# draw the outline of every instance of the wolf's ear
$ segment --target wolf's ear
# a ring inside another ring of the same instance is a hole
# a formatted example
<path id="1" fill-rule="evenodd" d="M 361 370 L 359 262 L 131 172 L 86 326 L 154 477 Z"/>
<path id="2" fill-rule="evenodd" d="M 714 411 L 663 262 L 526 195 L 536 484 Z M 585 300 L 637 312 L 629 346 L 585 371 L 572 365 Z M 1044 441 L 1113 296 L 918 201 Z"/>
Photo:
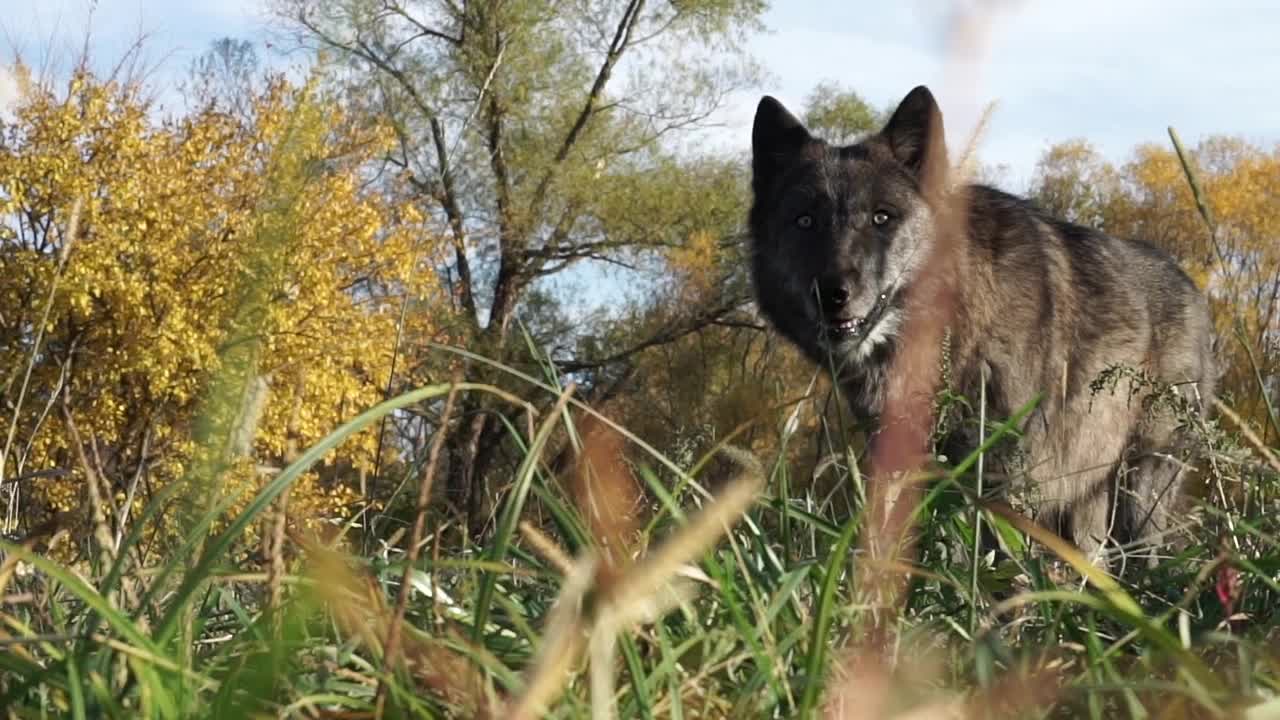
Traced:
<path id="1" fill-rule="evenodd" d="M 945 167 L 946 154 L 942 115 L 934 96 L 926 86 L 921 85 L 916 87 L 902 100 L 881 132 L 881 136 L 896 159 L 918 176 L 931 165 L 940 170 Z M 933 166 L 936 161 L 941 161 L 941 166 Z"/>
<path id="2" fill-rule="evenodd" d="M 759 188 L 777 173 L 787 156 L 792 155 L 813 138 L 800 121 L 794 116 L 777 100 L 770 96 L 764 96 L 759 102 L 754 119 L 752 134 L 753 168 L 753 183 Z"/>

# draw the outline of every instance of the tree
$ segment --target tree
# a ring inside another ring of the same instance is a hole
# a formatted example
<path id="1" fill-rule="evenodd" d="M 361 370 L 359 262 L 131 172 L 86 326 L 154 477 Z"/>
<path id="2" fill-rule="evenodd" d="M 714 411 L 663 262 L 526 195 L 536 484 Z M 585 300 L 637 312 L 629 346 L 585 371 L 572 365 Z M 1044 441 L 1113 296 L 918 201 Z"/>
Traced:
<path id="1" fill-rule="evenodd" d="M 442 271 L 454 300 L 455 337 L 469 349 L 502 363 L 525 363 L 523 342 L 512 341 L 512 330 L 523 302 L 541 282 L 584 260 L 635 269 L 660 267 L 666 252 L 703 233 L 726 239 L 739 225 L 744 197 L 712 198 L 697 188 L 716 188 L 741 175 L 737 164 L 675 151 L 677 138 L 701 125 L 729 93 L 752 78 L 738 49 L 743 33 L 757 24 L 763 0 L 684 0 L 677 2 L 581 0 L 553 3 L 542 0 L 432 0 L 415 4 L 398 0 L 277 0 L 276 11 L 297 31 L 300 42 L 330 54 L 349 103 L 389 119 L 398 141 L 386 158 L 414 187 L 414 199 L 450 240 L 453 254 Z M 480 527 L 486 478 L 505 433 L 502 411 L 476 394 L 463 399 L 449 442 L 448 490 L 455 504 L 466 507 L 473 533 Z M 703 322 L 742 306 L 745 296 L 694 309 L 692 322 Z M 502 377 L 476 364 L 467 369 L 472 379 L 501 383 Z M 603 367 L 596 359 L 566 358 L 566 366 L 584 371 Z M 618 347 L 611 355 L 626 358 L 629 350 Z M 639 338 L 631 347 L 648 347 L 649 339 Z"/>
<path id="2" fill-rule="evenodd" d="M 311 86 L 295 87 L 277 77 L 249 100 L 244 118 L 207 108 L 185 118 L 159 121 L 135 87 L 101 82 L 83 72 L 75 74 L 63 98 L 49 89 L 30 86 L 11 123 L 0 126 L 0 384 L 8 432 L 0 459 L 0 482 L 22 485 L 22 511 L 10 514 L 28 527 L 55 513 L 85 521 L 81 510 L 91 506 L 118 534 L 154 493 L 176 481 L 207 480 L 197 501 L 216 502 L 256 485 L 287 458 L 291 444 L 304 448 L 379 399 L 393 356 L 397 310 L 406 296 L 430 304 L 439 289 L 427 268 L 438 247 L 414 206 L 366 188 L 361 172 L 394 138 L 384 127 L 359 125 L 324 107 Z M 354 472 L 334 472 L 335 468 L 372 468 L 378 439 L 367 432 L 333 453 L 325 472 L 305 478 L 295 492 L 298 518 L 346 517 L 358 498 Z M 233 369 L 242 380 L 226 404 L 209 403 L 210 384 Z M 191 470 L 203 463 L 219 472 L 195 479 Z"/>
<path id="3" fill-rule="evenodd" d="M 859 137 L 879 127 L 887 115 L 882 117 L 854 91 L 832 81 L 824 81 L 815 86 L 806 99 L 803 120 L 807 127 L 826 140 L 835 144 L 846 144 L 857 141 Z"/>
<path id="4" fill-rule="evenodd" d="M 1030 191 L 1031 197 L 1047 210 L 1072 222 L 1100 229 L 1110 216 L 1108 204 L 1119 200 L 1121 195 L 1119 172 L 1102 158 L 1092 144 L 1082 138 L 1057 144 L 1046 150 L 1037 164 L 1033 184 Z"/>

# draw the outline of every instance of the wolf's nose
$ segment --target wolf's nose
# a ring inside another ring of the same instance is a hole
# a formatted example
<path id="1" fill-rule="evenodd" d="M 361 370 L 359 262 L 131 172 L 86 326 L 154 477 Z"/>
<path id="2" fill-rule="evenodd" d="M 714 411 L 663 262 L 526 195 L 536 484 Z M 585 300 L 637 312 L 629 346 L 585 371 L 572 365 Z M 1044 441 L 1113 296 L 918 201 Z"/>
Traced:
<path id="1" fill-rule="evenodd" d="M 835 275 L 830 275 L 819 280 L 815 286 L 816 299 L 822 312 L 829 314 L 839 313 L 852 300 L 851 281 L 847 276 Z"/>
<path id="2" fill-rule="evenodd" d="M 823 310 L 828 313 L 837 312 L 844 308 L 852 297 L 847 284 L 838 280 L 834 282 L 826 283 L 821 287 L 818 297 L 819 302 Z"/>

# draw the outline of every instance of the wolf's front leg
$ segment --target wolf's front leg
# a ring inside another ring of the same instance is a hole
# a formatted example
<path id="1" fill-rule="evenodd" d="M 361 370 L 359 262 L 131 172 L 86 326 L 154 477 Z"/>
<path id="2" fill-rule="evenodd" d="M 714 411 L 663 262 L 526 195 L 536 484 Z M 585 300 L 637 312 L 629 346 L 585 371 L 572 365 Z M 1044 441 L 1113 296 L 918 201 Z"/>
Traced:
<path id="1" fill-rule="evenodd" d="M 1126 477 L 1122 489 L 1123 523 L 1127 542 L 1131 543 L 1138 558 L 1145 560 L 1148 567 L 1153 567 L 1159 563 L 1159 550 L 1161 546 L 1177 547 L 1178 519 L 1176 511 L 1185 473 L 1184 463 L 1169 453 L 1151 452 L 1137 458 L 1133 462 L 1134 467 Z"/>
<path id="2" fill-rule="evenodd" d="M 1090 492 L 1076 501 L 1071 512 L 1072 540 L 1091 564 L 1107 570 L 1110 566 L 1107 555 L 1108 544 L 1114 540 L 1117 514 L 1116 504 L 1108 482 L 1098 483 Z"/>

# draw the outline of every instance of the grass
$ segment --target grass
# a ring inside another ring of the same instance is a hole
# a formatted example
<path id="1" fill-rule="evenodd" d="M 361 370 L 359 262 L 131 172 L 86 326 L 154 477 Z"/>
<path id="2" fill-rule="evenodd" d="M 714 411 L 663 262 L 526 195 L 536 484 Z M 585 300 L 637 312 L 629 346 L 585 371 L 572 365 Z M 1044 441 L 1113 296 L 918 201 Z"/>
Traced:
<path id="1" fill-rule="evenodd" d="M 386 688 L 385 717 L 809 717 L 824 707 L 833 717 L 1268 717 L 1279 677 L 1270 648 L 1280 597 L 1274 509 L 1255 499 L 1250 513 L 1213 507 L 1210 522 L 1234 525 L 1238 550 L 1196 544 L 1124 584 L 1091 570 L 1074 548 L 993 504 L 982 513 L 1004 536 L 1007 558 L 976 557 L 969 472 L 978 457 L 965 458 L 926 495 L 917 526 L 919 553 L 888 657 L 859 657 L 858 631 L 877 611 L 859 584 L 852 542 L 860 529 L 859 518 L 826 519 L 811 511 L 814 498 L 784 496 L 786 464 L 765 465 L 730 448 L 739 475 L 713 495 L 696 477 L 655 458 L 640 467 L 658 507 L 646 523 L 626 528 L 641 557 L 607 556 L 591 540 L 603 530 L 539 460 L 553 429 L 581 423 L 589 408 L 570 413 L 572 387 L 558 390 L 560 399 L 525 438 L 527 456 L 489 541 L 422 558 L 406 573 L 401 549 L 359 559 L 309 541 L 281 608 L 263 603 L 265 577 L 238 575 L 228 553 L 237 535 L 327 450 L 393 410 L 447 395 L 453 387 L 440 384 L 394 398 L 356 417 L 307 451 L 262 489 L 246 509 L 190 556 L 179 551 L 154 577 L 169 580 L 140 607 L 111 600 L 120 577 L 107 573 L 97 585 L 29 548 L 6 543 L 1 592 L 31 600 L 5 603 L 0 705 L 8 717 L 301 717 L 372 716 L 379 686 Z M 406 579 L 412 584 L 403 621 L 402 664 L 384 672 L 381 653 L 395 614 L 387 606 Z M 1230 618 L 1213 586 L 1228 567 L 1240 585 Z M 1091 576 L 1086 586 L 1062 578 L 1062 561 Z M 534 502 L 546 522 L 520 527 Z M 831 700 L 853 692 L 856 700 L 835 712 Z M 487 387 L 460 385 L 457 392 L 487 392 Z M 1258 484 L 1251 491 L 1271 498 L 1277 494 Z"/>
<path id="2" fill-rule="evenodd" d="M 988 420 L 985 446 L 934 479 L 913 518 L 915 557 L 893 563 L 868 556 L 857 542 L 866 531 L 861 513 L 833 515 L 827 507 L 862 507 L 865 494 L 853 460 L 832 464 L 841 503 L 828 503 L 798 488 L 784 455 L 796 423 L 782 421 L 774 457 L 753 457 L 726 438 L 705 456 L 683 466 L 575 399 L 573 389 L 500 366 L 463 350 L 447 350 L 491 365 L 526 387 L 522 398 L 486 385 L 462 382 L 419 388 L 365 411 L 300 453 L 235 516 L 226 512 L 233 502 L 193 503 L 188 532 L 159 565 L 128 577 L 124 559 L 175 497 L 207 486 L 175 485 L 154 497 L 124 538 L 106 549 L 95 535 L 84 563 L 66 566 L 41 553 L 38 538 L 0 546 L 0 718 L 366 717 L 661 718 L 767 717 L 896 718 L 1073 717 L 1280 717 L 1280 659 L 1272 651 L 1280 608 L 1280 516 L 1276 452 L 1226 409 L 1233 433 L 1209 432 L 1215 452 L 1236 460 L 1252 452 L 1249 476 L 1233 465 L 1211 477 L 1216 483 L 1239 482 L 1241 494 L 1215 493 L 1202 501 L 1206 532 L 1153 569 L 1113 578 L 1091 567 L 1076 549 L 982 495 L 981 454 L 1014 428 L 1019 417 Z M 523 457 L 497 513 L 496 527 L 480 544 L 448 532 L 443 514 L 426 505 L 436 461 L 406 466 L 402 487 L 417 487 L 412 534 L 374 538 L 382 550 L 362 557 L 342 550 L 343 538 L 292 537 L 299 552 L 287 573 L 243 571 L 236 543 L 327 451 L 398 410 L 456 394 L 489 392 L 530 411 L 529 427 L 509 429 Z M 574 443 L 580 457 L 608 457 L 624 441 L 641 453 L 625 471 L 607 459 L 564 478 L 549 471 L 546 449 L 554 436 Z M 908 581 L 906 594 L 885 596 L 867 568 Z M 978 525 L 994 528 L 1003 552 L 983 553 Z M 712 489 L 712 457 L 724 458 L 734 471 Z M 243 396 L 234 378 L 216 387 L 222 401 Z M 637 490 L 616 479 L 634 472 L 645 484 Z M 216 483 L 218 469 L 201 468 Z"/>

